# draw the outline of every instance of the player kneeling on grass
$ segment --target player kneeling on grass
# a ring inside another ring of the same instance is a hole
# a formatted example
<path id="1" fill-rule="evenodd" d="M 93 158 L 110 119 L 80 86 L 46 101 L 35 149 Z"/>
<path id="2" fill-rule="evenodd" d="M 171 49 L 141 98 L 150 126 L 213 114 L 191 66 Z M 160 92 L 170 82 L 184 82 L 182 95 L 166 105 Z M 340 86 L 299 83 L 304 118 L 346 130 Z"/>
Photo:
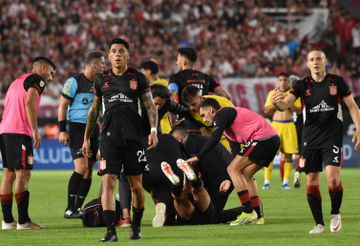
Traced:
<path id="1" fill-rule="evenodd" d="M 244 148 L 241 149 L 227 168 L 229 175 L 236 190 L 242 205 L 242 213 L 229 225 L 237 225 L 250 223 L 258 218 L 257 214 L 253 209 L 249 193 L 249 185 L 254 186 L 252 176 L 260 169 L 269 165 L 275 156 L 280 145 L 280 141 L 279 137 L 274 129 L 262 116 L 247 109 L 238 107 L 232 108 L 225 107 L 221 109 L 219 104 L 215 99 L 208 98 L 201 103 L 199 112 L 204 121 L 208 123 L 213 124 L 214 128 L 212 135 L 208 141 L 203 147 L 200 152 L 193 157 L 187 160 L 188 163 L 198 161 L 218 143 L 223 133 L 231 141 L 235 143 L 246 143 Z M 251 194 L 257 196 L 259 194 Z"/>

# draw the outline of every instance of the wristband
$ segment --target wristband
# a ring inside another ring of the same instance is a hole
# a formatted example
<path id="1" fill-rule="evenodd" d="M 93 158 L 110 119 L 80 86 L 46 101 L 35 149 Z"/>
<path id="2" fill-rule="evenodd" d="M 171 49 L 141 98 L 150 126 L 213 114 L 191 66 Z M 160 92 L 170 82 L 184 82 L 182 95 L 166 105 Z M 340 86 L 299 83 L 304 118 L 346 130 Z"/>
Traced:
<path id="1" fill-rule="evenodd" d="M 153 133 L 157 134 L 158 132 L 156 127 L 152 127 L 150 131 L 152 133 Z"/>
<path id="2" fill-rule="evenodd" d="M 60 132 L 67 132 L 66 125 L 67 125 L 67 121 L 65 120 L 61 121 L 59 121 L 58 124 L 59 124 Z"/>

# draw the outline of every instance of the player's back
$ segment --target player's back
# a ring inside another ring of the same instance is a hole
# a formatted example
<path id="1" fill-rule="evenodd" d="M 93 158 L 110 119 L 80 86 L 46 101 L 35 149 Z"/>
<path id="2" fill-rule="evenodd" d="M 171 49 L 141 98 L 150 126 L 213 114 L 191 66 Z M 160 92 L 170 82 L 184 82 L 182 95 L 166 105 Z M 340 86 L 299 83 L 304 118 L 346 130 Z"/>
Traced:
<path id="1" fill-rule="evenodd" d="M 4 111 L 1 124 L 0 125 L 0 134 L 6 133 L 23 134 L 30 136 L 32 136 L 32 132 L 26 111 L 26 104 L 27 92 L 25 83 L 27 78 L 33 77 L 37 75 L 30 73 L 26 73 L 15 80 L 10 86 L 7 92 L 5 100 Z M 39 95 L 36 105 L 36 109 L 38 112 L 41 97 Z M 45 82 L 41 81 L 37 86 L 45 87 Z"/>

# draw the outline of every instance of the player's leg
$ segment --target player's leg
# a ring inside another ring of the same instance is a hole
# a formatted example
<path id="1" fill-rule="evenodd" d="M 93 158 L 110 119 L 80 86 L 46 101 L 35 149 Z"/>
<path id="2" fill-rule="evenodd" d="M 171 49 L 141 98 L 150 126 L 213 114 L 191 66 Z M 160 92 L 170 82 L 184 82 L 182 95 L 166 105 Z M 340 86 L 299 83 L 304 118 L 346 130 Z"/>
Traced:
<path id="1" fill-rule="evenodd" d="M 131 218 L 130 213 L 132 194 L 131 196 L 131 191 L 128 179 L 122 171 L 119 177 L 119 188 L 118 186 L 119 192 L 118 190 L 120 202 L 120 207 L 122 211 L 121 217 L 120 217 L 118 223 L 117 221 L 117 226 L 122 227 L 130 227 L 131 225 Z"/>
<path id="2" fill-rule="evenodd" d="M 299 188 L 301 186 L 301 182 L 300 181 L 301 175 L 300 160 L 301 156 L 298 154 L 296 154 L 295 157 L 295 165 L 294 182 L 294 188 Z"/>
<path id="3" fill-rule="evenodd" d="M 340 171 L 343 163 L 342 156 L 342 151 L 340 147 L 333 145 L 332 149 L 324 151 L 324 157 L 326 165 L 326 174 L 329 192 L 330 197 L 331 201 L 331 209 L 330 232 L 339 232 L 342 226 L 340 213 L 340 209 L 342 201 L 343 195 L 343 188 L 340 177 Z"/>
<path id="4" fill-rule="evenodd" d="M 285 190 L 286 190 L 290 189 L 289 182 L 291 174 L 292 167 L 293 165 L 292 158 L 292 154 L 284 153 L 282 153 L 282 156 L 284 156 L 284 169 L 283 180 L 281 188 Z"/>
<path id="5" fill-rule="evenodd" d="M 2 210 L 3 216 L 2 225 L 2 229 L 5 230 L 12 229 L 16 229 L 16 221 L 15 221 L 12 213 L 13 193 L 12 191 L 15 178 L 15 172 L 5 167 L 3 170 L 3 172 L 0 189 L 0 195 Z M 2 153 L 3 158 L 4 160 L 4 156 Z"/>
<path id="6" fill-rule="evenodd" d="M 251 204 L 253 208 L 257 215 L 257 219 L 252 222 L 254 224 L 264 224 L 265 222 L 264 216 L 263 214 L 262 203 L 259 197 L 259 195 L 256 182 L 253 176 L 256 172 L 262 168 L 262 166 L 255 164 L 253 164 L 245 168 L 244 173 L 245 178 L 247 179 L 250 198 L 251 200 Z"/>
<path id="7" fill-rule="evenodd" d="M 270 181 L 273 169 L 273 162 L 271 162 L 269 166 L 265 168 L 264 169 L 264 184 L 262 188 L 264 190 L 270 189 Z"/>
<path id="8" fill-rule="evenodd" d="M 102 189 L 101 201 L 103 212 L 103 217 L 107 230 L 106 236 L 99 241 L 104 242 L 118 241 L 115 228 L 115 206 L 114 193 L 116 185 L 117 178 L 118 177 L 114 174 L 107 173 L 102 176 Z"/>

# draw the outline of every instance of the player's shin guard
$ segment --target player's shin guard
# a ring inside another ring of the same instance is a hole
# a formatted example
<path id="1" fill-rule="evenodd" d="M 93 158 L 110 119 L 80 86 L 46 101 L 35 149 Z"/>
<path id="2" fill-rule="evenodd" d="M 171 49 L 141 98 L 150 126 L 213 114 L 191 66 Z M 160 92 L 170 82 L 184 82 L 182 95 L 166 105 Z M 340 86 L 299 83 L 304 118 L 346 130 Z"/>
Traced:
<path id="1" fill-rule="evenodd" d="M 291 172 L 293 164 L 292 161 L 286 161 L 284 165 L 284 170 L 283 183 L 288 183 L 291 175 Z"/>
<path id="2" fill-rule="evenodd" d="M 331 200 L 331 213 L 332 215 L 341 213 L 340 212 L 340 209 L 342 201 L 343 193 L 343 187 L 341 181 L 340 184 L 336 187 L 330 188 L 329 191 L 330 196 Z"/>
<path id="3" fill-rule="evenodd" d="M 255 211 L 258 217 L 259 218 L 263 217 L 261 205 L 261 201 L 259 197 L 258 196 L 255 196 L 251 197 L 251 203 L 252 207 Z"/>
<path id="4" fill-rule="evenodd" d="M 319 187 L 318 185 L 313 185 L 315 186 L 307 186 L 307 197 L 308 203 L 310 207 L 313 217 L 317 225 L 318 224 L 324 225 L 322 210 L 322 200 Z"/>
<path id="5" fill-rule="evenodd" d="M 132 227 L 140 227 L 143 214 L 144 208 L 138 209 L 133 207 L 133 218 Z"/>
<path id="6" fill-rule="evenodd" d="M 280 160 L 279 167 L 281 181 L 283 181 L 284 177 L 284 170 L 285 160 Z"/>
<path id="7" fill-rule="evenodd" d="M 81 208 L 90 189 L 92 181 L 92 179 L 82 179 L 78 192 L 76 201 L 76 205 L 75 208 Z"/>
<path id="8" fill-rule="evenodd" d="M 264 172 L 264 184 L 270 183 L 270 181 L 273 169 L 273 163 L 272 161 L 268 167 L 265 167 Z"/>
<path id="9" fill-rule="evenodd" d="M 115 211 L 111 210 L 104 210 L 103 212 L 103 216 L 104 222 L 107 228 L 107 231 L 110 232 L 115 232 Z"/>
<path id="10" fill-rule="evenodd" d="M 67 209 L 71 209 L 74 210 L 75 208 L 75 201 L 79 190 L 80 184 L 84 176 L 76 172 L 73 172 L 72 176 L 70 178 L 68 186 L 68 202 Z"/>
<path id="11" fill-rule="evenodd" d="M 247 213 L 251 213 L 253 210 L 252 205 L 251 207 L 251 202 L 248 190 L 242 190 L 244 191 L 237 192 L 239 198 L 241 202 L 243 209 L 243 211 Z"/>
<path id="12" fill-rule="evenodd" d="M 19 224 L 23 224 L 30 221 L 29 214 L 28 216 L 29 198 L 29 191 L 23 191 L 23 192 L 15 194 L 15 198 L 17 203 L 18 211 L 18 222 Z"/>
<path id="13" fill-rule="evenodd" d="M 2 209 L 3 215 L 3 219 L 6 223 L 10 223 L 14 221 L 14 219 L 12 213 L 13 194 L 14 193 L 9 193 L 11 194 L 4 194 L 0 195 Z"/>

